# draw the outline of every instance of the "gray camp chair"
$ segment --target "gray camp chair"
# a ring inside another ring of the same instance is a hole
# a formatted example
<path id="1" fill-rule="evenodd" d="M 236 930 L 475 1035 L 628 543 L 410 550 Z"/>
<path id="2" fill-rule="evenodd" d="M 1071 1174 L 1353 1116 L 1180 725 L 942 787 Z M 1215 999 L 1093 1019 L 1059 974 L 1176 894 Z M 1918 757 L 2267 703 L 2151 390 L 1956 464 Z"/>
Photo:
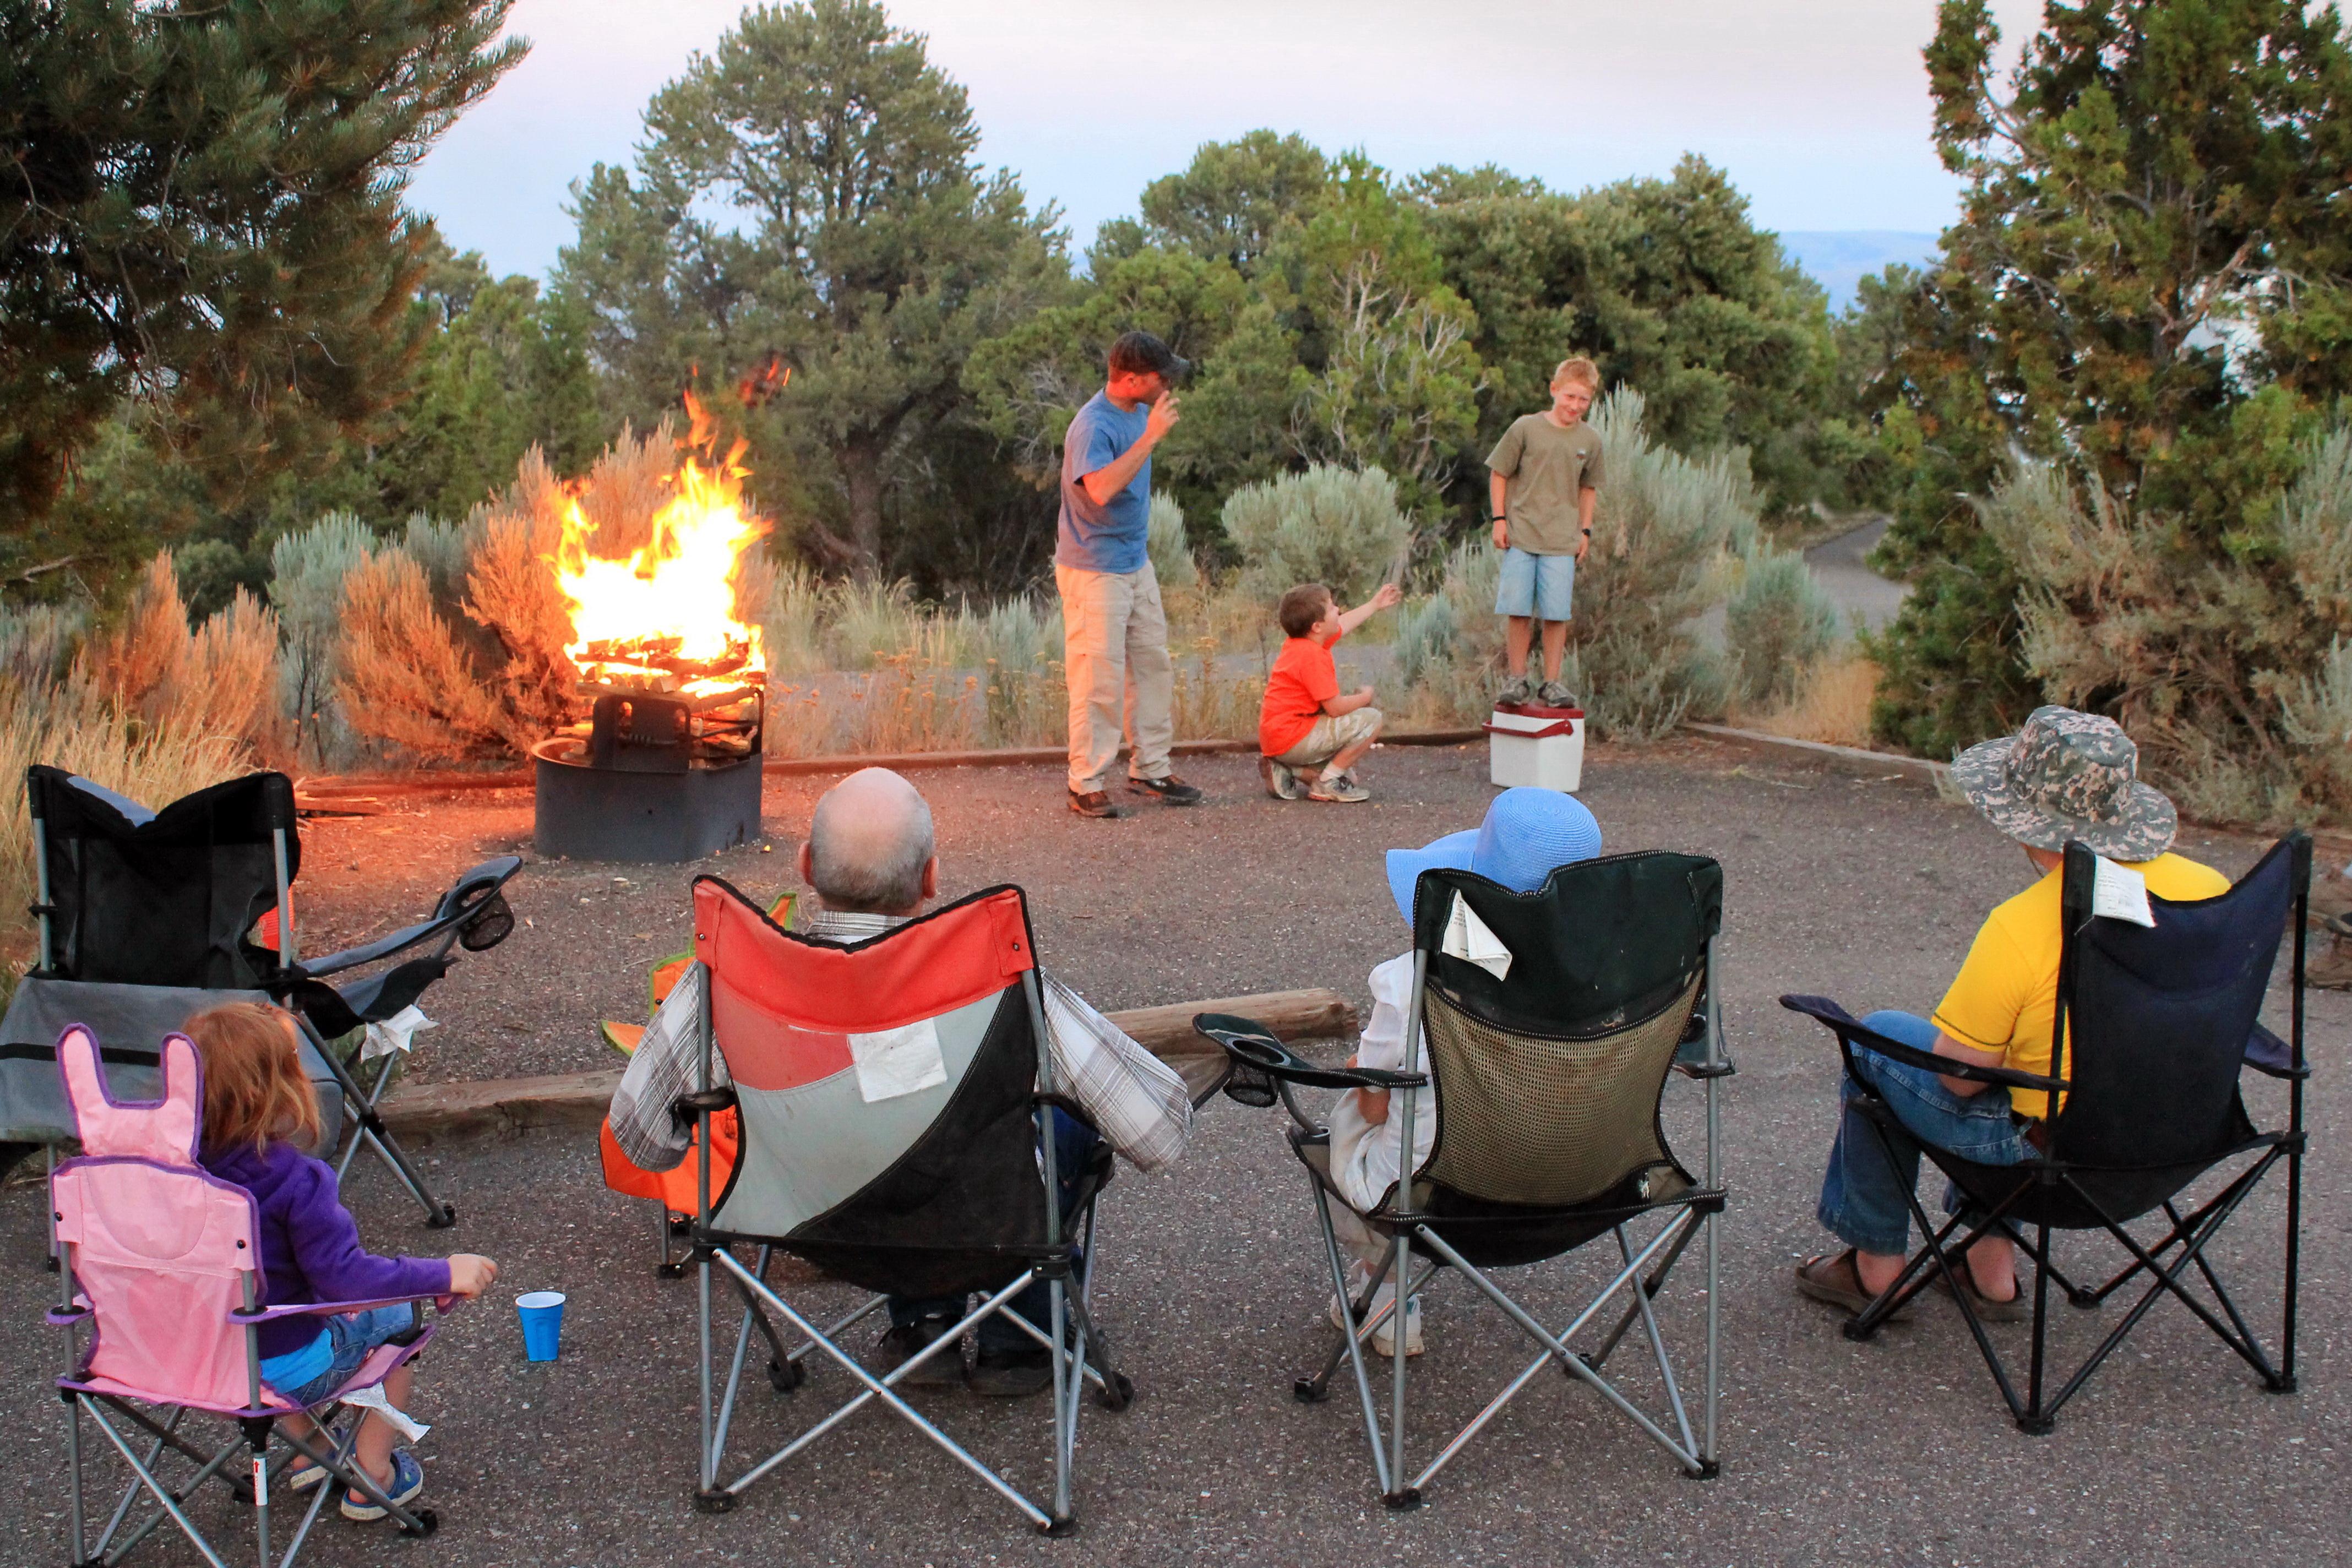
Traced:
<path id="1" fill-rule="evenodd" d="M 1287 1107 L 1290 1145 L 1307 1170 L 1335 1296 L 1349 1293 L 1331 1205 L 1349 1203 L 1331 1180 L 1328 1130 L 1299 1104 L 1299 1087 L 1390 1089 L 1404 1149 L 1412 1148 L 1414 1118 L 1432 1114 L 1417 1088 L 1434 1087 L 1439 1130 L 1428 1160 L 1369 1210 L 1349 1209 L 1389 1247 L 1319 1373 L 1296 1380 L 1297 1400 L 1320 1402 L 1342 1362 L 1351 1369 L 1382 1500 L 1395 1510 L 1419 1506 L 1423 1487 L 1549 1365 L 1587 1385 L 1699 1479 L 1717 1475 L 1717 1232 L 1725 1198 L 1718 1152 L 1718 1081 L 1733 1070 L 1723 1044 L 1716 948 L 1720 921 L 1722 868 L 1706 858 L 1658 852 L 1602 858 L 1557 868 L 1541 889 L 1522 895 L 1465 870 L 1429 869 L 1415 885 L 1413 984 L 1404 1071 L 1316 1068 L 1246 1018 L 1204 1014 L 1194 1021 L 1234 1062 L 1226 1094 L 1244 1104 Z M 1416 1473 L 1407 1469 L 1409 1358 L 1394 1356 L 1385 1436 L 1364 1354 L 1375 1329 L 1450 1268 L 1539 1347 L 1539 1352 Z M 1602 1290 L 1555 1333 L 1504 1287 L 1499 1271 L 1558 1258 L 1606 1237 L 1617 1254 Z M 1703 1400 L 1696 1430 L 1688 1416 L 1654 1302 L 1693 1241 L 1702 1241 L 1706 1278 Z M 1703 1178 L 1685 1169 L 1666 1144 L 1661 1121 L 1662 1091 L 1674 1069 L 1703 1085 L 1706 1147 Z M 1663 1384 L 1665 1411 L 1646 1414 L 1603 1375 L 1614 1350 L 1638 1323 Z M 1457 898 L 1508 947 L 1514 958 L 1504 978 L 1442 949 Z M 1375 1310 L 1382 1282 L 1410 1282 Z M 1577 1336 L 1605 1322 L 1607 1328 L 1580 1351 Z"/>

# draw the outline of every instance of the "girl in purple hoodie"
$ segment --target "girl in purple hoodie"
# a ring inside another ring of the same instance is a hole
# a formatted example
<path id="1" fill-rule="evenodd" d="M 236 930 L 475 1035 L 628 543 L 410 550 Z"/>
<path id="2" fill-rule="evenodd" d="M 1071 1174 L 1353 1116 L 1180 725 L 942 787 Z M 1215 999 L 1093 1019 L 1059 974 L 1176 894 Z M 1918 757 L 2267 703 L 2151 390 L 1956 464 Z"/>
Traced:
<path id="1" fill-rule="evenodd" d="M 218 1006 L 192 1018 L 184 1027 L 202 1060 L 204 1098 L 201 1163 L 212 1175 L 247 1190 L 256 1206 L 264 1305 L 477 1296 L 496 1279 L 497 1266 L 488 1258 L 464 1253 L 442 1259 L 378 1257 L 361 1247 L 354 1220 L 340 1202 L 333 1169 L 305 1152 L 321 1135 L 314 1092 L 301 1067 L 297 1026 L 291 1015 L 263 1004 L 241 1003 Z M 269 1321 L 257 1329 L 262 1379 L 287 1401 L 309 1408 L 330 1397 L 358 1369 L 372 1350 L 418 1326 L 413 1303 L 320 1318 L 293 1316 Z M 424 1489 L 421 1468 L 407 1448 L 396 1448 L 391 1425 L 371 1412 L 362 1419 L 353 1458 L 395 1503 L 405 1506 Z M 364 1521 L 384 1517 L 385 1508 L 360 1491 L 348 1490 L 340 1508 L 345 1518 Z M 394 1408 L 405 1407 L 412 1390 L 411 1368 L 404 1364 L 383 1380 L 384 1395 Z M 286 1475 L 292 1489 L 304 1491 L 326 1479 L 323 1468 L 299 1458 Z M 315 1429 L 307 1415 L 286 1417 L 288 1427 L 306 1437 Z"/>

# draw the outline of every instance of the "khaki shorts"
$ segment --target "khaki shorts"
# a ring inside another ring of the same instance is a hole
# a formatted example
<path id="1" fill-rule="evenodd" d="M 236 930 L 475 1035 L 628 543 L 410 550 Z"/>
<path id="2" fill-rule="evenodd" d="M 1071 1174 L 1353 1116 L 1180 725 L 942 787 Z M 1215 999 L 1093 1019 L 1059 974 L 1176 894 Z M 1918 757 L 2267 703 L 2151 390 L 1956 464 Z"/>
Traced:
<path id="1" fill-rule="evenodd" d="M 1305 737 L 1273 760 L 1295 770 L 1327 763 L 1341 751 L 1378 734 L 1384 719 L 1379 710 L 1367 706 L 1339 717 L 1319 716 Z"/>

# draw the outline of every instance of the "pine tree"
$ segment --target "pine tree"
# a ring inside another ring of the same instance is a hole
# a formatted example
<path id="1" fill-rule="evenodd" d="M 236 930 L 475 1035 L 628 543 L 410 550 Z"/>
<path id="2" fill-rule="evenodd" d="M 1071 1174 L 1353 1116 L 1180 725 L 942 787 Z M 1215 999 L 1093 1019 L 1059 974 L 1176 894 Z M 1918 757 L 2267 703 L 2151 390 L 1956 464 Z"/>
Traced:
<path id="1" fill-rule="evenodd" d="M 1906 312 L 1910 344 L 1898 362 L 1903 403 L 1886 423 L 1891 453 L 1910 476 L 1885 559 L 1915 574 L 1915 594 L 1886 638 L 1880 733 L 1937 752 L 2011 725 L 2040 694 L 2020 661 L 2017 575 L 1968 499 L 1991 490 L 2012 450 L 2073 463 L 2119 505 L 2168 519 L 2182 573 L 2219 557 L 2258 557 L 2319 409 L 2352 390 L 2352 230 L 2340 207 L 2352 176 L 2352 55 L 2337 9 L 2291 0 L 2052 0 L 2003 96 L 1993 80 L 1997 32 L 1984 0 L 1945 0 L 1927 60 L 1943 162 L 1968 182 L 1962 215 Z"/>
<path id="2" fill-rule="evenodd" d="M 19 0 L 0 9 L 0 529 L 22 537 L 51 510 L 72 458 L 128 393 L 148 394 L 175 445 L 203 469 L 240 478 L 291 465 L 368 420 L 402 393 L 418 339 L 408 308 L 422 260 L 423 226 L 400 205 L 407 171 L 445 128 L 521 57 L 522 42 L 496 40 L 512 0 L 289 0 L 158 4 L 132 0 Z"/>

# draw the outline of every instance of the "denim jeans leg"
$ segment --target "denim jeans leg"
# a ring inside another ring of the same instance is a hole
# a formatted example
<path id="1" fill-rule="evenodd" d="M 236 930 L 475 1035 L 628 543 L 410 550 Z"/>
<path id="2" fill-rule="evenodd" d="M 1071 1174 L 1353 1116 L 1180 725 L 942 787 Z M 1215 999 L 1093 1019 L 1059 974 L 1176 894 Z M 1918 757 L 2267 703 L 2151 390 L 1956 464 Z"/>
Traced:
<path id="1" fill-rule="evenodd" d="M 1824 1226 L 1861 1250 L 1894 1256 L 1907 1251 L 1910 1234 L 1908 1195 L 1916 1187 L 1920 1149 L 1923 1142 L 1982 1163 L 2009 1164 L 2029 1158 L 2032 1151 L 2010 1113 L 2007 1094 L 1993 1089 L 1970 1097 L 1956 1094 L 1931 1070 L 1895 1061 L 1865 1050 L 1856 1052 L 1855 1064 L 1901 1124 L 1884 1131 L 1896 1155 L 1889 1162 L 1878 1126 L 1868 1124 L 1853 1107 L 1861 1092 L 1849 1076 L 1842 1080 L 1843 1121 L 1824 1181 L 1818 1215 Z M 1899 1012 L 1879 1012 L 1863 1020 L 1874 1031 L 1914 1049 L 1933 1050 L 1938 1032 L 1930 1021 Z"/>
<path id="2" fill-rule="evenodd" d="M 1090 1128 L 1055 1107 L 1051 1110 L 1058 1194 L 1065 1226 L 1072 1219 L 1079 1173 L 1090 1163 L 1101 1138 Z M 977 1327 L 977 1347 L 982 1353 L 1043 1351 L 1034 1340 L 999 1314 L 992 1314 Z M 1012 1299 L 1008 1306 L 1024 1319 L 1050 1334 L 1051 1303 L 1047 1283 L 1040 1279 Z M 1070 1288 L 1082 1287 L 1087 1260 L 1082 1253 L 1077 1257 Z"/>

